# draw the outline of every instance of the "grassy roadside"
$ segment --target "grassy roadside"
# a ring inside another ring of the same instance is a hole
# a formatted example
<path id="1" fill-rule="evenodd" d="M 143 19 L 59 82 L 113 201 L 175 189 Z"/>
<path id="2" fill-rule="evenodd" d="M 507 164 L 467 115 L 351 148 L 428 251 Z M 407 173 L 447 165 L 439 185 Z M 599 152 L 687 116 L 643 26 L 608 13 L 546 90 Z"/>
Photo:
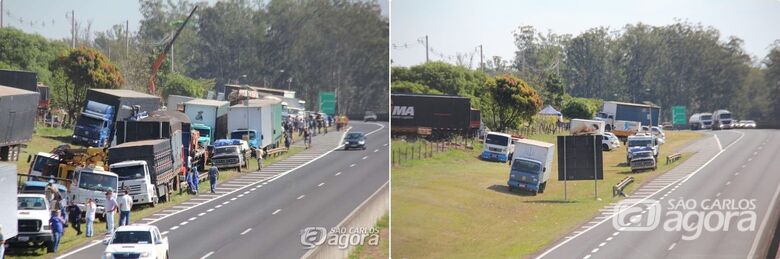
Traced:
<path id="1" fill-rule="evenodd" d="M 630 191 L 682 162 L 692 154 L 684 154 L 682 160 L 670 165 L 665 165 L 665 157 L 701 135 L 699 133 L 684 131 L 671 132 L 667 133 L 667 143 L 662 145 L 658 170 L 633 174 L 628 167 L 618 165 L 625 162 L 626 146 L 604 153 L 604 180 L 598 182 L 598 201 L 594 197 L 594 181 L 568 181 L 568 200 L 564 200 L 564 183 L 557 181 L 557 155 L 552 167 L 552 175 L 545 193 L 535 196 L 518 192 L 508 192 L 506 184 L 509 168 L 507 164 L 480 161 L 478 157 L 482 146 L 477 144 L 473 150 L 452 150 L 437 154 L 431 159 L 406 161 L 403 165 L 394 167 L 391 174 L 393 186 L 392 198 L 393 204 L 393 256 L 399 258 L 429 258 L 526 257 L 539 250 L 593 217 L 604 205 L 621 200 L 620 196 L 613 199 L 611 187 L 626 176 L 635 176 L 635 182 L 626 189 Z M 537 135 L 530 138 L 555 144 L 555 135 Z M 394 140 L 393 145 L 401 144 Z"/>
<path id="2" fill-rule="evenodd" d="M 378 220 L 375 226 L 379 231 L 379 245 L 375 246 L 361 245 L 356 248 L 349 256 L 349 259 L 366 259 L 370 258 L 372 259 L 389 258 L 389 214 L 385 214 L 383 217 Z"/>
<path id="3" fill-rule="evenodd" d="M 23 154 L 34 154 L 38 152 L 47 152 L 58 145 L 63 144 L 62 137 L 69 137 L 70 130 L 44 128 L 40 129 L 36 128 L 36 133 L 28 144 L 27 148 L 23 150 Z M 79 236 L 73 228 L 67 228 L 60 243 L 59 253 L 78 247 L 92 240 L 99 240 L 103 238 L 106 231 L 106 226 L 104 222 L 94 222 L 94 228 L 95 236 L 87 239 L 83 233 Z M 154 207 L 135 207 L 131 214 L 131 221 L 136 222 L 142 218 L 172 207 L 186 201 L 195 196 L 185 193 L 174 193 L 170 202 L 161 203 Z M 6 258 L 55 258 L 55 254 L 47 254 L 45 249 L 40 249 L 34 250 L 30 249 L 22 253 L 6 250 Z M 285 159 L 290 156 L 303 151 L 303 147 L 291 146 L 290 150 L 286 153 L 266 160 L 264 164 L 266 166 Z M 221 171 L 218 183 L 229 181 L 243 174 L 233 169 L 229 170 Z M 26 156 L 23 155 L 18 163 L 18 172 L 27 172 L 29 166 L 26 162 Z M 201 181 L 199 184 L 199 189 L 202 193 L 209 190 L 209 185 L 208 181 Z M 252 172 L 257 169 L 257 163 L 255 159 L 249 159 L 249 168 Z M 85 233 L 86 225 L 82 223 L 81 230 Z M 118 222 L 118 215 L 116 215 L 115 222 Z"/>

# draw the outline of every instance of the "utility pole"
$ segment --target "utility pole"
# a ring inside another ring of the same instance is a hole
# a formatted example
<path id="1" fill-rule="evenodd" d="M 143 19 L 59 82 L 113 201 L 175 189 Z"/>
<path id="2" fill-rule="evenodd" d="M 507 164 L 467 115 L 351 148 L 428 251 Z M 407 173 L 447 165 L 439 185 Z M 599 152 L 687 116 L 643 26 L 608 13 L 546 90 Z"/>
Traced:
<path id="1" fill-rule="evenodd" d="M 429 52 L 428 39 L 428 35 L 426 35 L 425 38 L 426 55 L 426 63 L 430 62 L 429 61 Z"/>
<path id="2" fill-rule="evenodd" d="M 481 69 L 483 73 L 484 71 L 483 54 L 483 45 L 481 44 L 479 45 L 480 53 L 480 69 Z"/>
<path id="3" fill-rule="evenodd" d="M 71 48 L 75 48 L 76 41 L 76 37 L 75 18 L 75 11 L 73 10 L 72 9 L 71 16 L 72 24 L 71 22 L 72 28 L 72 35 Z"/>
<path id="4" fill-rule="evenodd" d="M 4 14 L 3 7 L 3 2 L 4 1 L 0 0 L 0 28 L 3 28 L 3 18 Z"/>
<path id="5" fill-rule="evenodd" d="M 129 20 L 126 20 L 126 34 L 125 32 L 126 40 L 126 60 L 129 59 Z"/>

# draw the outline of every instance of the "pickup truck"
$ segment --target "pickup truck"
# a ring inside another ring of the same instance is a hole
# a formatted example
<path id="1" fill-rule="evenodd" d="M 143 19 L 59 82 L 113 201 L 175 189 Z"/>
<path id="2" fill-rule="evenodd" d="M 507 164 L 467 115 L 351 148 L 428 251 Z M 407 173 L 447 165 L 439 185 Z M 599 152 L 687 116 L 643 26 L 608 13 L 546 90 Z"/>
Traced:
<path id="1" fill-rule="evenodd" d="M 630 165 L 633 154 L 640 151 L 650 150 L 653 154 L 653 157 L 657 159 L 659 152 L 659 146 L 656 137 L 649 135 L 636 135 L 628 137 L 626 146 L 627 148 L 627 156 L 626 161 Z"/>
<path id="2" fill-rule="evenodd" d="M 50 206 L 44 194 L 29 194 L 23 193 L 17 195 L 18 223 L 18 235 L 6 241 L 9 246 L 21 246 L 46 247 L 48 252 L 53 251 L 53 237 L 48 222 L 51 217 Z"/>
<path id="3" fill-rule="evenodd" d="M 634 152 L 633 156 L 630 162 L 630 165 L 632 172 L 637 172 L 642 170 L 649 169 L 653 170 L 657 169 L 657 161 L 653 155 L 653 151 L 646 148 L 642 151 Z"/>
<path id="4" fill-rule="evenodd" d="M 213 155 L 211 159 L 214 165 L 215 166 L 220 169 L 227 168 L 237 168 L 240 173 L 242 167 L 246 167 L 246 162 L 245 157 L 241 150 L 240 146 L 236 145 L 230 145 L 228 146 L 222 146 L 214 147 Z"/>

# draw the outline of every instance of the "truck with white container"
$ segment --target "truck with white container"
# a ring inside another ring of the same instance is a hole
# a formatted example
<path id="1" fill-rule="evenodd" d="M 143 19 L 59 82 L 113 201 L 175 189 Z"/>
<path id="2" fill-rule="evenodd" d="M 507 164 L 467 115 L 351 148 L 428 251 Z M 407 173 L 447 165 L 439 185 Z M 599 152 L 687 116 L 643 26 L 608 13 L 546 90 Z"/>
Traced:
<path id="1" fill-rule="evenodd" d="M 733 124 L 732 115 L 728 110 L 722 109 L 720 110 L 716 110 L 712 115 L 712 129 L 714 130 L 729 129 L 733 128 Z"/>
<path id="2" fill-rule="evenodd" d="M 708 113 L 704 112 L 706 113 L 696 113 L 692 115 L 689 119 L 689 126 L 691 130 L 710 129 L 712 128 L 713 119 L 712 113 Z"/>
<path id="3" fill-rule="evenodd" d="M 483 160 L 492 161 L 505 162 L 509 159 L 509 155 L 512 151 L 513 147 L 512 146 L 511 135 L 503 133 L 497 132 L 489 132 L 484 136 L 483 147 L 483 151 L 480 156 Z"/>
<path id="4" fill-rule="evenodd" d="M 195 99 L 183 103 L 184 108 L 184 112 L 190 120 L 193 125 L 193 128 L 201 132 L 201 137 L 208 137 L 209 143 L 213 143 L 217 139 L 221 139 L 227 137 L 229 102 L 225 101 L 202 99 Z"/>
<path id="5" fill-rule="evenodd" d="M 276 99 L 262 98 L 264 99 L 253 99 L 231 106 L 228 115 L 228 130 L 230 139 L 243 139 L 247 141 L 252 148 L 264 148 L 268 146 L 272 146 L 277 142 L 276 134 L 280 133 L 281 118 L 275 118 L 277 113 L 281 114 L 280 101 Z"/>
<path id="6" fill-rule="evenodd" d="M 39 98 L 39 94 L 35 92 L 0 85 L 0 161 L 17 161 L 21 152 L 21 145 L 31 140 L 37 112 L 37 105 Z"/>
<path id="7" fill-rule="evenodd" d="M 603 135 L 605 131 L 605 122 L 597 120 L 572 119 L 570 122 L 570 134 L 574 136 L 587 135 Z"/>
<path id="8" fill-rule="evenodd" d="M 511 163 L 509 179 L 507 184 L 510 191 L 516 188 L 533 192 L 535 194 L 544 192 L 551 173 L 551 169 L 554 153 L 554 144 L 528 139 L 521 139 L 515 142 Z"/>

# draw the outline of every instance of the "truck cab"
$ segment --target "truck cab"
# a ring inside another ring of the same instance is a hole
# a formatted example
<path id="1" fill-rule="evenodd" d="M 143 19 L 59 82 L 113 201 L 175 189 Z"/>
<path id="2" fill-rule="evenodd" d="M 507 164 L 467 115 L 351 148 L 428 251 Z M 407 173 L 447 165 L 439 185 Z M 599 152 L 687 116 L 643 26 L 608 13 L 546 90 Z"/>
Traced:
<path id="1" fill-rule="evenodd" d="M 212 143 L 213 137 L 213 133 L 212 128 L 204 124 L 195 123 L 191 124 L 192 129 L 197 130 L 200 134 L 200 138 L 199 136 L 198 141 L 199 145 L 204 147 L 208 146 Z"/>
<path id="2" fill-rule="evenodd" d="M 53 238 L 48 222 L 51 217 L 51 211 L 49 203 L 46 199 L 44 194 L 39 194 L 23 193 L 17 195 L 18 235 L 6 241 L 11 246 L 21 246 L 46 247 L 48 252 L 52 250 Z"/>
<path id="3" fill-rule="evenodd" d="M 230 139 L 241 139 L 247 141 L 249 146 L 254 149 L 260 148 L 260 144 L 263 136 L 259 134 L 256 130 L 248 129 L 238 129 L 232 131 L 230 135 Z M 260 136 L 258 139 L 258 135 Z"/>
<path id="4" fill-rule="evenodd" d="M 118 189 L 118 176 L 112 172 L 104 171 L 103 167 L 95 166 L 90 166 L 85 168 L 79 168 L 75 170 L 71 184 L 70 193 L 72 201 L 76 202 L 79 207 L 82 211 L 86 211 L 86 208 L 84 204 L 88 198 L 92 198 L 95 202 L 97 207 L 96 214 L 99 215 L 103 214 L 105 203 L 105 193 L 110 190 L 114 192 L 114 196 L 116 196 Z"/>
<path id="5" fill-rule="evenodd" d="M 520 139 L 515 144 L 511 165 L 509 179 L 507 184 L 510 191 L 515 188 L 527 190 L 535 193 L 543 193 L 550 176 L 551 165 L 554 153 L 554 144 L 538 141 L 526 139 Z"/>
<path id="6" fill-rule="evenodd" d="M 122 188 L 127 188 L 133 200 L 133 204 L 149 204 L 156 205 L 159 201 L 158 196 L 155 192 L 156 188 L 152 181 L 148 165 L 146 161 L 140 160 L 132 160 L 112 164 L 109 169 L 113 173 L 117 174 L 119 182 L 118 186 Z"/>
<path id="7" fill-rule="evenodd" d="M 110 138 L 114 114 L 113 107 L 105 104 L 93 101 L 88 101 L 83 112 L 82 111 L 76 123 L 72 137 L 72 144 L 94 147 L 103 147 L 107 145 Z"/>
<path id="8" fill-rule="evenodd" d="M 29 176 L 36 176 L 36 177 L 30 177 L 29 180 L 34 180 L 38 177 L 41 177 L 37 180 L 45 180 L 49 177 L 57 177 L 66 178 L 58 175 L 60 161 L 58 156 L 54 154 L 42 152 L 38 152 L 35 156 L 28 157 L 28 163 L 30 163 L 30 168 L 28 172 Z"/>
<path id="9" fill-rule="evenodd" d="M 656 159 L 659 153 L 659 149 L 658 142 L 655 136 L 649 135 L 637 135 L 628 137 L 626 145 L 627 149 L 627 163 L 630 164 L 634 153 L 642 151 L 652 151 L 654 159 L 655 157 Z"/>
<path id="10" fill-rule="evenodd" d="M 729 129 L 733 128 L 732 119 L 732 114 L 727 110 L 718 110 L 713 113 L 712 118 L 713 119 L 712 128 L 714 130 Z"/>
<path id="11" fill-rule="evenodd" d="M 482 160 L 505 162 L 509 159 L 509 154 L 513 148 L 511 142 L 511 136 L 508 134 L 496 132 L 488 132 L 484 138 L 483 151 L 481 155 Z"/>

